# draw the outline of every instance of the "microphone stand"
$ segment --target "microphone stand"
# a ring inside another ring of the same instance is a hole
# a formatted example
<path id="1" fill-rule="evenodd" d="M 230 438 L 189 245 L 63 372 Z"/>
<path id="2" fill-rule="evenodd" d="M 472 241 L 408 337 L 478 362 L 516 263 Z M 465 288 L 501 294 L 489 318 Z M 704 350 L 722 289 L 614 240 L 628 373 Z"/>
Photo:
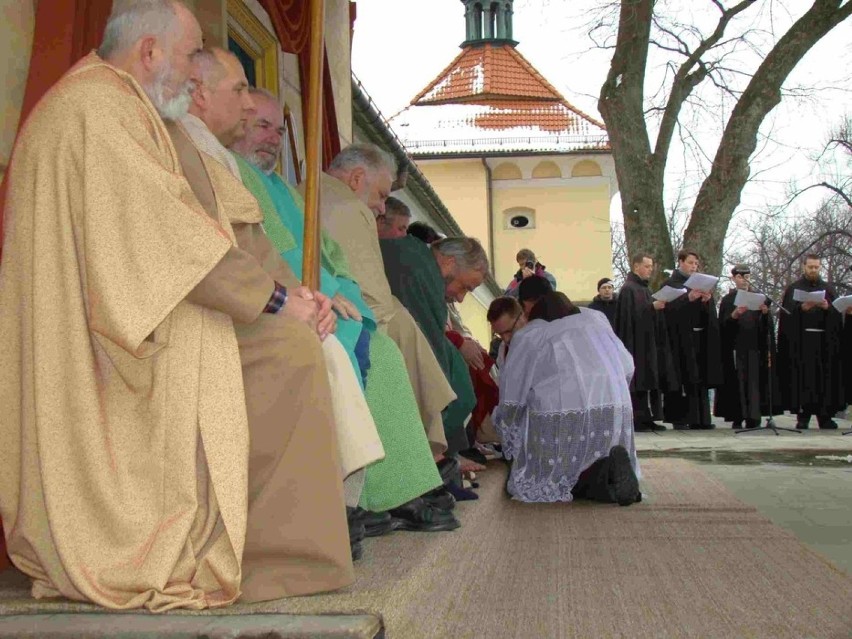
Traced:
<path id="1" fill-rule="evenodd" d="M 774 411 L 773 396 L 774 379 L 773 376 L 773 357 L 771 336 L 772 320 L 771 316 L 766 318 L 767 323 L 766 332 L 767 369 L 768 403 L 769 413 L 764 426 L 736 431 L 734 435 L 770 430 L 778 437 L 781 430 L 795 433 L 802 434 L 801 430 L 785 427 L 778 427 L 775 423 L 773 415 Z M 778 308 L 790 316 L 791 312 L 776 302 L 767 295 L 758 291 L 751 291 L 759 294 L 763 294 L 770 305 L 774 304 Z"/>

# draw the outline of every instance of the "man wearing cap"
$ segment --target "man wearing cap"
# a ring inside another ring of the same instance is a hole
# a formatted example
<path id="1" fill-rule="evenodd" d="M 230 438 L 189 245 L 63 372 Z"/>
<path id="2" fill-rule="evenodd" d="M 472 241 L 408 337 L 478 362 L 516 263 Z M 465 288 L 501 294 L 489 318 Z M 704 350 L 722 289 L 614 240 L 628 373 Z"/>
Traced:
<path id="1" fill-rule="evenodd" d="M 735 287 L 722 299 L 719 309 L 722 366 L 724 375 L 724 384 L 718 388 L 715 399 L 714 414 L 732 423 L 733 429 L 742 429 L 744 420 L 746 429 L 759 426 L 761 415 L 774 414 L 782 411 L 773 410 L 780 402 L 776 385 L 772 387 L 773 406 L 769 405 L 769 383 L 775 384 L 774 367 L 769 366 L 769 358 L 774 357 L 775 337 L 768 306 L 765 302 L 759 310 L 753 311 L 744 306 L 736 306 L 735 301 L 739 290 L 750 291 L 750 268 L 744 264 L 736 264 L 731 271 L 731 278 Z"/>
<path id="2" fill-rule="evenodd" d="M 614 286 L 610 278 L 604 277 L 598 281 L 597 286 L 598 293 L 593 300 L 588 306 L 588 308 L 602 312 L 609 319 L 610 324 L 614 326 L 615 313 L 617 301 L 617 296 L 614 291 Z"/>

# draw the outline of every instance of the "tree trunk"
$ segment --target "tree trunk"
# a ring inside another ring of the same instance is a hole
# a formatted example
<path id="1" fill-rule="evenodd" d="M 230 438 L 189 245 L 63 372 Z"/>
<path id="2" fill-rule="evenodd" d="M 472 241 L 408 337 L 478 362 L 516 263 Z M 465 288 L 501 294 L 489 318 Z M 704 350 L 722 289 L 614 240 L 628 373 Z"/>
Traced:
<path id="1" fill-rule="evenodd" d="M 652 152 L 644 118 L 644 81 L 649 40 L 654 4 L 654 0 L 623 0 L 621 5 L 617 44 L 607 78 L 602 87 L 598 106 L 607 128 L 614 157 L 617 177 L 622 197 L 622 209 L 628 257 L 640 252 L 649 253 L 660 267 L 671 266 L 674 260 L 672 247 L 667 228 L 663 199 L 663 166 Z M 658 267 L 656 281 L 660 280 Z"/>
<path id="2" fill-rule="evenodd" d="M 778 42 L 761 64 L 738 101 L 727 124 L 710 172 L 699 191 L 684 238 L 685 245 L 702 254 L 705 272 L 716 274 L 721 272 L 724 240 L 733 214 L 740 201 L 741 193 L 749 177 L 749 160 L 756 147 L 759 128 L 770 111 L 780 102 L 782 84 L 799 61 L 823 36 L 852 13 L 852 3 L 848 2 L 842 7 L 843 0 L 815 0 L 811 7 Z"/>

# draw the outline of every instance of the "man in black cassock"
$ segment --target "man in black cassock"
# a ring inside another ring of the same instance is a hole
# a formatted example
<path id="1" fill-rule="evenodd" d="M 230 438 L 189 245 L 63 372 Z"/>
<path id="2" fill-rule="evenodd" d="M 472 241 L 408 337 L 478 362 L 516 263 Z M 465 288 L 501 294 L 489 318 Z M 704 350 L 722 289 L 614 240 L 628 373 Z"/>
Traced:
<path id="1" fill-rule="evenodd" d="M 791 314 L 781 314 L 779 318 L 778 368 L 780 385 L 786 408 L 797 415 L 797 429 L 808 429 L 811 415 L 816 414 L 820 429 L 837 429 L 837 423 L 832 419 L 833 415 L 843 409 L 846 403 L 842 366 L 841 342 L 843 329 L 843 317 L 831 304 L 835 298 L 834 288 L 820 278 L 821 258 L 811 253 L 805 257 L 802 277 L 786 289 L 782 304 Z M 798 302 L 794 300 L 794 290 L 809 292 L 826 291 L 822 302 Z"/>
<path id="2" fill-rule="evenodd" d="M 673 378 L 671 354 L 669 349 L 662 309 L 666 306 L 665 302 L 653 299 L 648 287 L 648 281 L 654 269 L 653 259 L 645 254 L 637 254 L 631 260 L 631 269 L 619 294 L 612 322 L 615 332 L 633 357 L 635 370 L 630 386 L 634 418 L 634 430 L 638 432 L 663 431 L 666 427 L 653 421 L 662 417 L 661 404 L 661 391 L 668 390 L 667 381 Z"/>
<path id="3" fill-rule="evenodd" d="M 664 314 L 674 368 L 677 390 L 664 393 L 664 419 L 674 425 L 675 429 L 711 429 L 715 427 L 711 420 L 708 389 L 722 385 L 722 376 L 718 319 L 712 293 L 688 289 L 688 293 L 666 304 Z M 692 274 L 698 271 L 699 259 L 695 251 L 681 250 L 678 254 L 678 268 L 664 284 L 673 288 L 686 288 L 685 283 Z"/>
<path id="4" fill-rule="evenodd" d="M 761 415 L 778 414 L 781 399 L 776 385 L 772 387 L 773 406 L 769 406 L 769 383 L 777 384 L 773 366 L 769 367 L 769 357 L 775 358 L 775 336 L 768 305 L 764 303 L 759 310 L 752 311 L 743 306 L 735 307 L 735 299 L 739 290 L 750 291 L 750 267 L 738 263 L 731 271 L 734 288 L 722 298 L 719 309 L 719 319 L 721 343 L 721 353 L 724 382 L 716 391 L 714 414 L 732 423 L 733 429 L 742 429 L 744 420 L 746 429 L 760 426 Z"/>

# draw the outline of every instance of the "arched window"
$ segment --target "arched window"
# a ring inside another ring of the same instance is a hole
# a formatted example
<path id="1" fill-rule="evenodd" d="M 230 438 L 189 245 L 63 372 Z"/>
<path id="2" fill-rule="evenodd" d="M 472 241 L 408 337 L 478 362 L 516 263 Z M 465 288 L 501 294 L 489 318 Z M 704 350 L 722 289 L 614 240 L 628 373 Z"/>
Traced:
<path id="1" fill-rule="evenodd" d="M 556 163 L 552 161 L 542 161 L 533 169 L 532 176 L 534 178 L 561 178 L 562 174 L 560 169 Z"/>
<path id="2" fill-rule="evenodd" d="M 504 162 L 495 167 L 492 172 L 492 178 L 495 180 L 507 180 L 522 179 L 522 173 L 518 166 L 510 162 Z"/>
<path id="3" fill-rule="evenodd" d="M 583 160 L 574 165 L 572 172 L 572 177 L 586 177 L 601 176 L 602 174 L 601 167 L 597 162 L 590 160 Z"/>

